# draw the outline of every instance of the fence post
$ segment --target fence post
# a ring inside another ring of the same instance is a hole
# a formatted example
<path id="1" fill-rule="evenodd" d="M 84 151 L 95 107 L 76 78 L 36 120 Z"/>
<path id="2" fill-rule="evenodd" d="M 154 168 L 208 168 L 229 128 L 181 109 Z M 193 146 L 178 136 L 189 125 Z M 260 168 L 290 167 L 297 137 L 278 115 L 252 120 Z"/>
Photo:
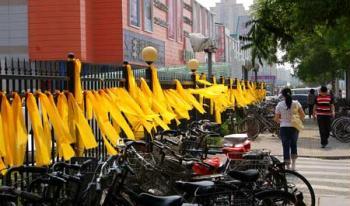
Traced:
<path id="1" fill-rule="evenodd" d="M 224 84 L 225 86 L 225 77 L 224 76 L 220 76 L 220 80 L 221 84 Z"/>
<path id="2" fill-rule="evenodd" d="M 217 76 L 214 75 L 210 76 L 210 79 L 211 83 L 217 82 L 216 81 L 216 77 Z"/>
<path id="3" fill-rule="evenodd" d="M 151 67 L 153 63 L 157 60 L 158 56 L 158 51 L 153 47 L 145 47 L 142 51 L 142 56 L 143 60 L 147 63 L 148 67 L 146 71 L 145 72 L 146 76 L 146 80 L 149 80 L 149 86 L 152 92 L 153 92 L 153 80 L 152 71 Z M 153 136 L 154 136 L 154 130 L 153 128 L 150 136 L 146 131 L 146 129 L 144 129 L 145 133 L 145 139 L 148 146 L 148 151 L 153 151 L 152 140 L 152 139 L 151 135 Z"/>
<path id="4" fill-rule="evenodd" d="M 67 56 L 67 60 L 66 65 L 68 81 L 67 85 L 67 89 L 75 98 L 79 98 L 74 94 L 76 94 L 75 90 L 80 88 L 75 88 L 75 81 L 76 77 L 75 66 L 75 57 L 74 53 L 70 52 Z M 80 156 L 84 154 L 84 150 L 80 150 L 82 149 L 81 144 L 82 144 L 80 140 L 78 138 L 75 144 L 74 142 L 71 146 L 74 148 L 76 157 L 77 156 Z M 78 131 L 76 127 L 75 132 L 76 136 L 78 136 Z M 79 104 L 78 100 L 76 99 L 78 103 Z M 84 102 L 84 97 L 83 100 Z"/>
<path id="5" fill-rule="evenodd" d="M 196 89 L 197 85 L 196 82 L 196 78 L 197 74 L 195 70 L 193 70 L 191 74 L 191 80 L 193 85 L 192 86 L 193 89 Z M 194 107 L 194 110 L 193 108 L 190 114 L 190 117 L 193 117 L 196 122 L 198 120 L 198 116 L 197 111 Z M 198 95 L 192 95 L 198 100 L 199 97 L 196 96 Z"/>
<path id="6" fill-rule="evenodd" d="M 152 66 L 148 65 L 146 70 L 145 73 L 146 81 L 147 81 L 152 92 L 153 92 L 153 83 L 152 72 L 151 67 Z"/>
<path id="7" fill-rule="evenodd" d="M 196 87 L 196 74 L 197 76 L 196 72 L 192 72 L 191 77 L 191 81 L 192 79 L 193 86 L 192 86 L 194 90 Z"/>
<path id="8" fill-rule="evenodd" d="M 126 61 L 124 61 L 123 64 L 123 71 L 122 69 L 123 74 L 122 75 L 125 80 L 124 84 L 124 88 L 128 91 L 130 90 L 129 85 L 129 81 L 128 76 L 127 65 L 130 64 Z"/>
<path id="9" fill-rule="evenodd" d="M 66 89 L 74 95 L 75 87 L 75 71 L 74 73 L 75 68 L 75 64 L 74 59 L 75 61 L 75 57 L 74 53 L 68 53 L 67 57 L 66 68 L 66 74 L 68 78 L 67 85 Z"/>

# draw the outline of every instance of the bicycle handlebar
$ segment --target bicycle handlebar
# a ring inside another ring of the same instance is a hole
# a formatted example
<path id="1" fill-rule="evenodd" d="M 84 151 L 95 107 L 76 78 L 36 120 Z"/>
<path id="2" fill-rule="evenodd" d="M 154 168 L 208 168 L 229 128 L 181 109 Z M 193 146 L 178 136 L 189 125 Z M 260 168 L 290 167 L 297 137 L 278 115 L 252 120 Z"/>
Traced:
<path id="1" fill-rule="evenodd" d="M 3 193 L 9 193 L 9 195 L 14 195 L 19 196 L 30 201 L 38 202 L 38 201 L 42 200 L 42 197 L 40 195 L 33 193 L 25 191 L 22 191 L 17 189 L 13 187 L 7 186 L 0 186 L 0 192 Z"/>
<path id="2" fill-rule="evenodd" d="M 174 157 L 180 161 L 180 164 L 185 165 L 193 165 L 193 162 L 195 162 L 204 166 L 208 168 L 209 169 L 216 169 L 213 166 L 204 162 L 199 159 L 191 157 L 185 157 L 177 154 L 169 147 L 156 140 L 153 141 L 155 142 L 157 147 L 163 150 L 164 149 L 168 150 Z"/>
<path id="3" fill-rule="evenodd" d="M 55 171 L 65 168 L 68 169 L 70 169 L 78 171 L 81 169 L 81 165 L 77 164 L 72 164 L 64 162 L 57 162 L 52 166 L 52 170 Z"/>
<path id="4" fill-rule="evenodd" d="M 12 173 L 16 172 L 23 173 L 27 172 L 28 173 L 35 173 L 44 174 L 48 173 L 49 169 L 50 168 L 45 167 L 29 166 L 21 166 L 17 167 L 13 167 L 7 170 L 7 172 L 5 176 L 4 181 L 5 185 L 10 185 L 11 183 L 11 179 Z"/>

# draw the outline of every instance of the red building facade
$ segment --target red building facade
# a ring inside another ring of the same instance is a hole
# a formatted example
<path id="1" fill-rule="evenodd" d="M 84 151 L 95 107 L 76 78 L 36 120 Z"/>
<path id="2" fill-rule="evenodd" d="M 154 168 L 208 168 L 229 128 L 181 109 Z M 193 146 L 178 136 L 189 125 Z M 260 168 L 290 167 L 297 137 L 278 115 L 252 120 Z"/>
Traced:
<path id="1" fill-rule="evenodd" d="M 213 14 L 193 0 L 59 0 L 47 0 L 45 1 L 29 1 L 28 9 L 29 23 L 29 57 L 33 59 L 64 59 L 67 52 L 73 52 L 83 61 L 95 63 L 120 63 L 127 61 L 133 64 L 144 64 L 140 53 L 145 46 L 153 46 L 158 49 L 159 57 L 158 64 L 164 66 L 170 66 L 183 65 L 186 61 L 194 56 L 188 38 L 189 32 L 201 33 L 206 36 L 214 36 Z M 195 54 L 201 61 L 205 63 L 205 53 Z"/>

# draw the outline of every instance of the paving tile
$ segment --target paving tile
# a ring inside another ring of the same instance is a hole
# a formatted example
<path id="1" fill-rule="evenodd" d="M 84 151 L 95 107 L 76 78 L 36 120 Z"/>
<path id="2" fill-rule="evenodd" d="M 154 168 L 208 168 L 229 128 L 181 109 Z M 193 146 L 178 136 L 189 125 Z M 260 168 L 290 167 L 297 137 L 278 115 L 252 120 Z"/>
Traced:
<path id="1" fill-rule="evenodd" d="M 314 157 L 337 158 L 345 158 L 350 157 L 350 143 L 342 143 L 332 137 L 329 138 L 329 144 L 327 148 L 323 149 L 320 144 L 320 140 L 318 128 L 317 124 L 314 120 L 308 119 L 305 122 L 305 126 L 304 130 L 300 133 L 298 141 L 298 155 L 305 157 Z M 260 148 L 270 149 L 273 155 L 282 155 L 282 147 L 281 142 L 278 137 L 271 134 L 265 133 L 267 134 L 261 134 L 252 144 L 253 149 L 262 149 Z"/>

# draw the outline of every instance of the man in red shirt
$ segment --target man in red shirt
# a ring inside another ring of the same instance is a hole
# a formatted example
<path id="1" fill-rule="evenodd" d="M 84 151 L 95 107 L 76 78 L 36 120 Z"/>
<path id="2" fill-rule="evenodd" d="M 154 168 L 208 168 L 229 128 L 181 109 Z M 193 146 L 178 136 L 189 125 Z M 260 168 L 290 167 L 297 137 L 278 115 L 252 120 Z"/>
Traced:
<path id="1" fill-rule="evenodd" d="M 334 118 L 335 114 L 335 109 L 333 101 L 333 97 L 327 92 L 327 88 L 326 86 L 322 86 L 320 90 L 320 94 L 318 95 L 316 99 L 316 103 L 313 110 L 313 115 L 315 119 L 317 116 L 317 120 L 319 128 L 320 135 L 322 148 L 325 148 L 328 144 L 328 139 L 330 134 L 331 126 L 331 118 Z"/>

